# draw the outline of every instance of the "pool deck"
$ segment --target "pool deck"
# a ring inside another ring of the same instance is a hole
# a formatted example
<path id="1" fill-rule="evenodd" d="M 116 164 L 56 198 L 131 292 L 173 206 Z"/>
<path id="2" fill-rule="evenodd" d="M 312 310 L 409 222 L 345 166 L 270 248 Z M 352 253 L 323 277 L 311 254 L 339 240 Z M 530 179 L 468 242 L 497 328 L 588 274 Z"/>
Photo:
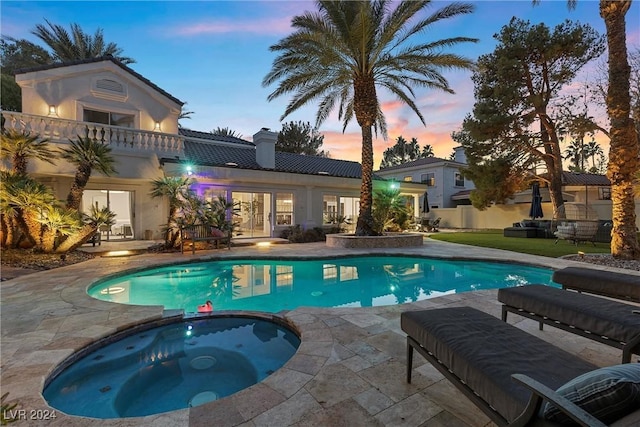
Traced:
<path id="1" fill-rule="evenodd" d="M 553 268 L 576 266 L 640 275 L 636 272 L 563 260 L 467 246 L 426 239 L 420 248 L 365 250 L 328 248 L 322 243 L 298 244 L 276 244 L 266 248 L 249 246 L 184 254 L 145 254 L 123 257 L 98 257 L 89 261 L 53 270 L 24 275 L 1 283 L 1 393 L 9 392 L 8 400 L 18 400 L 26 418 L 12 425 L 76 426 L 426 426 L 480 427 L 493 425 L 488 418 L 471 403 L 433 367 L 417 355 L 414 359 L 414 373 L 411 385 L 405 382 L 406 336 L 401 330 L 399 320 L 401 311 L 463 305 L 471 306 L 499 317 L 501 309 L 494 290 L 454 294 L 408 304 L 381 307 L 328 309 L 302 307 L 283 314 L 302 332 L 300 349 L 282 368 L 260 383 L 229 397 L 194 408 L 138 418 L 103 420 L 68 416 L 56 410 L 56 419 L 39 419 L 51 411 L 41 394 L 45 379 L 66 357 L 94 341 L 136 324 L 163 317 L 163 308 L 122 305 L 92 299 L 86 293 L 87 286 L 101 277 L 126 270 L 186 261 L 238 257 L 297 257 L 336 256 L 380 253 L 519 262 Z M 551 327 L 539 332 L 537 322 L 511 315 L 509 322 L 599 366 L 619 364 L 621 351 Z"/>

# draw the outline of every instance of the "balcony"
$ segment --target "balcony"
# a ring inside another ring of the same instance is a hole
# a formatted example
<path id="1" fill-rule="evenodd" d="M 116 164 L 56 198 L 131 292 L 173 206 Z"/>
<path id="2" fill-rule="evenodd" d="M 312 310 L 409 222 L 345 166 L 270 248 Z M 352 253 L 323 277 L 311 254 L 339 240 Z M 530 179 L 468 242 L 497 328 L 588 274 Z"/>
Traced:
<path id="1" fill-rule="evenodd" d="M 70 120 L 54 117 L 34 115 L 7 111 L 1 111 L 3 129 L 14 129 L 25 132 L 29 132 L 33 135 L 37 134 L 56 143 L 66 143 L 79 137 L 88 137 L 109 145 L 114 152 L 147 152 L 162 155 L 177 155 L 183 151 L 184 143 L 184 138 L 180 135 L 93 123 Z"/>

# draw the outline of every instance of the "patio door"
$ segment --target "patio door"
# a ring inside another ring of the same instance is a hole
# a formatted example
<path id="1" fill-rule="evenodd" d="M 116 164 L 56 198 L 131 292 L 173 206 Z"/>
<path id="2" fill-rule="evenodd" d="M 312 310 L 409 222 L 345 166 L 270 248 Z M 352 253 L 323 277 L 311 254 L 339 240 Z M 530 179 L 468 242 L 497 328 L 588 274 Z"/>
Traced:
<path id="1" fill-rule="evenodd" d="M 105 225 L 99 227 L 102 239 L 107 241 L 133 239 L 135 235 L 133 225 L 134 212 L 133 211 L 133 192 L 117 190 L 85 190 L 83 196 L 82 210 L 86 214 L 90 214 L 92 206 L 98 209 L 106 207 L 116 214 L 115 219 L 115 224 L 110 227 Z"/>
<path id="2" fill-rule="evenodd" d="M 239 238 L 267 237 L 271 237 L 272 221 L 272 197 L 270 193 L 238 192 L 233 191 L 232 198 L 235 205 L 237 202 L 236 215 L 237 220 L 239 223 Z"/>

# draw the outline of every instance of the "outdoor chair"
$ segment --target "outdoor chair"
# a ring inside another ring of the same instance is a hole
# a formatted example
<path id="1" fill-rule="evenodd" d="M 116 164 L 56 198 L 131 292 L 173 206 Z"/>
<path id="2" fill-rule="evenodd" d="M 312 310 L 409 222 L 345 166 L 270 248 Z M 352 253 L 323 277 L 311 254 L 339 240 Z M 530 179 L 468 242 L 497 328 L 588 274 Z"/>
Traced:
<path id="1" fill-rule="evenodd" d="M 436 219 L 433 222 L 427 223 L 427 231 L 432 232 L 436 232 L 440 231 L 438 230 L 441 219 L 440 217 Z"/>
<path id="2" fill-rule="evenodd" d="M 581 241 L 586 241 L 591 242 L 595 247 L 595 239 L 598 228 L 598 221 L 575 221 L 577 222 L 563 223 L 557 226 L 557 231 L 554 233 L 556 237 L 556 243 L 561 239 L 571 241 L 576 245 Z"/>
<path id="3" fill-rule="evenodd" d="M 600 369 L 588 362 L 491 315 L 469 307 L 449 308 L 401 312 L 401 328 L 407 335 L 407 382 L 411 382 L 413 359 L 413 350 L 417 351 L 439 371 L 498 426 L 559 426 L 568 421 L 584 426 L 600 427 L 608 423 L 613 426 L 631 426 L 640 423 L 640 410 L 636 401 L 628 398 L 631 393 L 640 393 L 640 364 L 628 364 Z M 588 390 L 591 405 L 574 398 L 569 391 L 579 389 L 578 396 L 584 396 L 583 390 Z M 602 387 L 602 378 L 610 379 L 611 386 Z M 614 384 L 619 387 L 624 384 L 624 390 L 613 392 Z M 599 408 L 593 407 L 595 397 Z"/>

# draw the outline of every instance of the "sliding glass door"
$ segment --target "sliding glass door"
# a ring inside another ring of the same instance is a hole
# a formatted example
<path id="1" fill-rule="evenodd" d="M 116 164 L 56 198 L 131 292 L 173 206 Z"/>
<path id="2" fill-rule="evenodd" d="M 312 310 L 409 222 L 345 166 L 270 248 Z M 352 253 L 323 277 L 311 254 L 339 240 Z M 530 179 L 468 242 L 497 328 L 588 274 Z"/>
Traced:
<path id="1" fill-rule="evenodd" d="M 271 211 L 272 201 L 271 193 L 237 192 L 233 191 L 232 194 L 233 203 L 236 204 L 236 219 L 239 223 L 239 238 L 258 237 L 271 237 L 272 219 Z"/>
<path id="2" fill-rule="evenodd" d="M 99 210 L 106 207 L 116 214 L 114 225 L 110 226 L 103 225 L 99 227 L 101 238 L 108 241 L 113 240 L 133 239 L 135 235 L 133 225 L 134 212 L 133 211 L 133 192 L 116 190 L 85 190 L 83 196 L 83 202 L 82 209 L 85 214 L 90 215 L 92 206 Z"/>

